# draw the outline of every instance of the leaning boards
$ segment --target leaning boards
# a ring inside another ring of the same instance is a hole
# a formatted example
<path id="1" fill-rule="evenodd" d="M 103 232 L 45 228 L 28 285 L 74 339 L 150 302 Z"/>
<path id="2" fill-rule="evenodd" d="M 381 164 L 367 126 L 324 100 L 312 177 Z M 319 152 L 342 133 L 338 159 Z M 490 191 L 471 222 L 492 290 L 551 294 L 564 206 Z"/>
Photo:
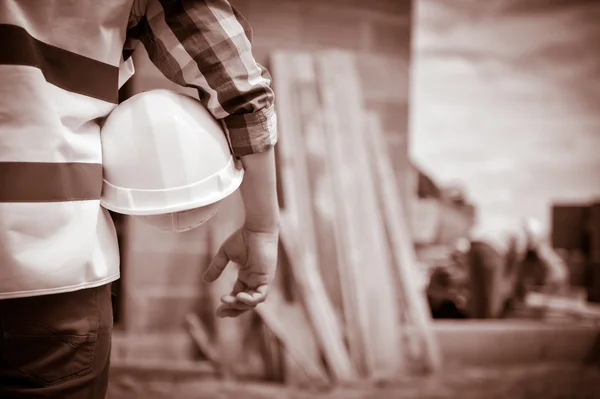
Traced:
<path id="1" fill-rule="evenodd" d="M 338 360 L 348 355 L 355 369 L 364 377 L 385 377 L 397 372 L 403 355 L 400 345 L 400 311 L 396 300 L 398 289 L 407 300 L 412 318 L 416 322 L 433 359 L 427 363 L 437 364 L 438 352 L 427 330 L 429 317 L 423 310 L 426 306 L 424 294 L 405 286 L 412 284 L 410 270 L 416 266 L 410 252 L 410 239 L 401 221 L 390 223 L 389 217 L 403 218 L 401 200 L 382 209 L 380 199 L 397 185 L 392 171 L 382 176 L 370 157 L 366 112 L 353 56 L 345 53 L 328 51 L 314 54 L 277 51 L 272 57 L 271 69 L 273 73 L 280 124 L 280 141 L 277 148 L 280 161 L 279 176 L 282 183 L 285 209 L 291 220 L 287 238 L 294 241 L 299 264 L 296 272 L 305 276 L 303 295 L 315 295 L 321 299 L 304 298 L 329 366 L 336 362 L 345 377 L 353 377 L 345 362 Z M 332 316 L 338 294 L 341 298 L 337 318 L 344 320 L 341 328 Z M 375 184 L 374 177 L 387 180 L 381 184 Z M 334 329 L 329 331 L 323 325 L 324 319 Z M 397 285 L 397 277 L 409 280 Z M 338 279 L 337 285 L 332 283 L 332 274 Z M 394 241 L 392 246 L 388 245 L 388 236 Z M 385 151 L 376 156 L 387 158 Z M 400 208 L 390 212 L 389 206 Z"/>
<path id="2" fill-rule="evenodd" d="M 350 382 L 355 380 L 356 372 L 350 361 L 344 343 L 341 329 L 330 299 L 327 294 L 319 270 L 313 216 L 308 179 L 301 134 L 301 119 L 294 94 L 295 84 L 295 76 L 300 76 L 300 71 L 295 71 L 296 59 L 287 57 L 282 54 L 273 54 L 271 70 L 278 79 L 274 84 L 277 95 L 279 126 L 281 133 L 277 147 L 278 161 L 278 173 L 282 188 L 285 218 L 281 221 L 290 221 L 287 226 L 282 226 L 282 240 L 286 240 L 289 254 L 293 257 L 290 262 L 303 302 L 332 377 L 338 382 Z"/>
<path id="3" fill-rule="evenodd" d="M 355 359 L 362 362 L 361 369 L 367 377 L 384 377 L 397 371 L 402 355 L 399 345 L 399 313 L 389 254 L 382 217 L 379 209 L 364 140 L 364 128 L 365 112 L 359 78 L 353 55 L 341 52 L 323 52 L 315 55 L 323 113 L 326 124 L 325 134 L 330 168 L 334 183 L 338 213 L 337 220 L 342 226 L 338 231 L 345 255 L 345 262 L 337 266 L 342 270 L 347 269 L 355 271 L 351 280 L 347 280 L 349 294 L 355 297 L 353 313 L 361 322 L 364 338 L 363 359 Z"/>

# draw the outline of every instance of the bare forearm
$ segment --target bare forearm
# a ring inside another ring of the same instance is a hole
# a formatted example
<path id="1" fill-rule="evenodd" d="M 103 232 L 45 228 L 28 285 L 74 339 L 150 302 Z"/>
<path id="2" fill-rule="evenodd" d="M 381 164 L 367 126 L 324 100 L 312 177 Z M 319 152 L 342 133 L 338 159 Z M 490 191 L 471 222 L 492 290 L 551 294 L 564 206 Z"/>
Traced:
<path id="1" fill-rule="evenodd" d="M 274 149 L 272 148 L 264 152 L 244 156 L 241 158 L 245 171 L 245 176 L 240 189 L 244 203 L 245 213 L 245 227 L 253 231 L 262 232 L 271 232 L 278 231 L 279 227 L 279 207 L 277 197 L 276 175 L 275 164 Z"/>

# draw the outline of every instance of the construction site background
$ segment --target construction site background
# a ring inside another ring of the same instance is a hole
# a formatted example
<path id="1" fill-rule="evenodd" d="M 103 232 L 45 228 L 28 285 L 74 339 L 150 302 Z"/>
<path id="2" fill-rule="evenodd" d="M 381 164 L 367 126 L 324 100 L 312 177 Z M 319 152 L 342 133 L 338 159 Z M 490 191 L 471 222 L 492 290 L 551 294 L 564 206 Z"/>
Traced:
<path id="1" fill-rule="evenodd" d="M 219 296 L 231 288 L 227 277 L 210 287 L 201 282 L 202 273 L 219 244 L 244 218 L 239 196 L 228 199 L 213 221 L 188 233 L 166 235 L 132 219 L 114 215 L 121 239 L 122 279 L 114 288 L 118 296 L 114 356 L 115 381 L 111 397 L 166 397 L 186 385 L 199 398 L 253 391 L 257 398 L 283 397 L 282 385 L 290 397 L 328 392 L 329 397 L 374 397 L 378 394 L 444 398 L 497 397 L 593 397 L 597 371 L 574 372 L 584 363 L 598 355 L 600 284 L 600 164 L 598 54 L 600 5 L 587 1 L 485 1 L 231 0 L 253 27 L 253 54 L 272 72 L 278 107 L 281 140 L 277 150 L 284 227 L 276 289 L 267 306 L 236 320 L 217 320 L 214 315 Z M 142 91 L 163 87 L 196 96 L 167 81 L 150 63 L 142 47 L 135 52 L 136 74 L 121 93 L 123 99 Z M 349 384 L 364 387 L 338 396 L 328 390 Z M 539 220 L 538 238 L 528 235 L 526 220 Z M 238 384 L 248 380 L 279 384 L 272 388 Z M 440 376 L 428 389 L 421 376 L 427 372 Z M 372 389 L 373 382 L 398 387 Z M 158 382 L 141 388 L 140 382 L 150 379 Z M 374 148 L 388 152 L 374 157 Z M 507 366 L 520 370 L 509 376 Z M 392 297 L 389 306 L 376 305 Z M 458 365 L 464 374 L 451 374 Z M 501 379 L 514 385 L 501 388 Z"/>

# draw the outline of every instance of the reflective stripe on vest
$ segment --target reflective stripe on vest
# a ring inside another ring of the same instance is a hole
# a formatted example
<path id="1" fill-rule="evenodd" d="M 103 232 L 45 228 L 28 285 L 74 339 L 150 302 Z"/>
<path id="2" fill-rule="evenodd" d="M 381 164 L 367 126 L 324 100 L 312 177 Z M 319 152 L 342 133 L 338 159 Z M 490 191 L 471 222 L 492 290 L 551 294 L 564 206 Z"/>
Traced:
<path id="1" fill-rule="evenodd" d="M 97 120 L 106 117 L 116 105 L 119 85 L 131 75 L 123 65 L 122 52 L 126 29 L 133 0 L 80 0 L 74 3 L 57 0 L 18 1 L 13 0 L 0 0 L 0 299 L 69 291 L 104 284 L 119 277 L 119 261 L 116 237 L 110 216 L 99 205 L 102 183 L 102 162 L 100 132 Z"/>

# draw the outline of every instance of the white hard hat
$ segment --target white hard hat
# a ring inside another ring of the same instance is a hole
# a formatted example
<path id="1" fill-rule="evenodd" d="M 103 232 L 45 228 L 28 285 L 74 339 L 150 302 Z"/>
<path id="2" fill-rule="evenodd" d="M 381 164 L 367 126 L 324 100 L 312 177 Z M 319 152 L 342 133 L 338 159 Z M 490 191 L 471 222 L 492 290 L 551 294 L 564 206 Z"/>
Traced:
<path id="1" fill-rule="evenodd" d="M 531 217 L 526 217 L 523 221 L 522 225 L 529 248 L 534 248 L 538 246 L 544 239 L 545 234 L 544 227 L 541 221 L 535 218 Z"/>
<path id="2" fill-rule="evenodd" d="M 469 251 L 471 243 L 468 237 L 461 237 L 461 238 L 457 239 L 454 244 L 454 250 L 461 253 L 466 253 Z"/>
<path id="3" fill-rule="evenodd" d="M 236 168 L 236 164 L 223 129 L 199 101 L 188 96 L 167 90 L 152 90 L 135 95 L 117 106 L 110 114 L 102 126 L 101 135 L 103 156 L 104 180 L 101 203 L 106 208 L 117 213 L 141 217 L 146 222 L 160 229 L 179 232 L 189 230 L 202 224 L 216 213 L 220 201 L 237 190 L 243 180 L 243 169 Z"/>

